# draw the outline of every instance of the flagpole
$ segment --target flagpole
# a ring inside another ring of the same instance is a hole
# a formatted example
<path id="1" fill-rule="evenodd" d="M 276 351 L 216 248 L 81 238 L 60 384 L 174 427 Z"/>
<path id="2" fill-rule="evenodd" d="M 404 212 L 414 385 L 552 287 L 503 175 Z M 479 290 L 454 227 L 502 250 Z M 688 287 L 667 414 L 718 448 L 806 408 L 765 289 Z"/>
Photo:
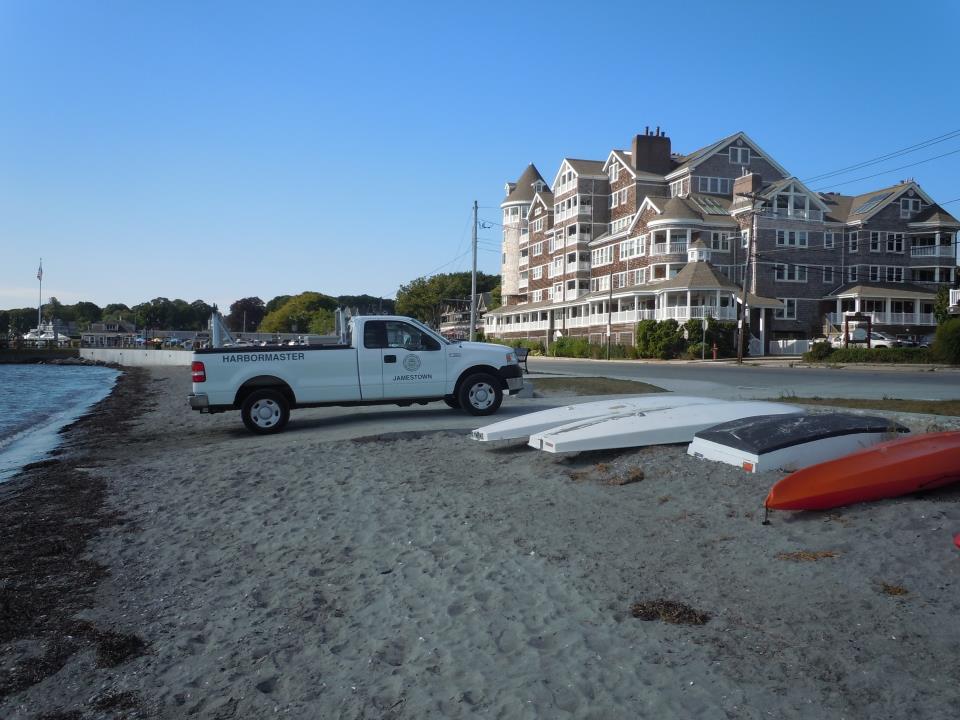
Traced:
<path id="1" fill-rule="evenodd" d="M 38 305 L 38 318 L 37 333 L 38 339 L 42 332 L 41 329 L 42 294 L 42 259 L 41 257 L 37 276 L 39 282 Z"/>

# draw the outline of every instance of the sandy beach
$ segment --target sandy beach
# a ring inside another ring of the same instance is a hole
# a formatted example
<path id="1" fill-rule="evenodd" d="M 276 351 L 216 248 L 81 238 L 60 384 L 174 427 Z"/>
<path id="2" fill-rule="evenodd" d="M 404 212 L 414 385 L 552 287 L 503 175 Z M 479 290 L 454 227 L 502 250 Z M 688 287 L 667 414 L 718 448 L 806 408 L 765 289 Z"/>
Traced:
<path id="1" fill-rule="evenodd" d="M 693 459 L 679 445 L 564 457 L 540 454 L 520 443 L 485 445 L 471 441 L 463 428 L 366 435 L 351 411 L 295 411 L 288 432 L 269 438 L 247 434 L 236 413 L 205 417 L 188 410 L 189 370 L 183 368 L 129 371 L 95 412 L 68 430 L 61 454 L 0 489 L 0 522 L 11 529 L 0 578 L 0 717 L 7 718 L 518 718 L 949 718 L 960 708 L 960 552 L 951 539 L 960 531 L 960 487 L 821 513 L 776 513 L 762 526 L 762 500 L 781 473 L 746 474 L 736 468 Z M 635 605 L 661 606 L 680 603 L 695 624 L 634 617 Z M 956 419 L 898 416 L 915 431 L 957 427 Z"/>

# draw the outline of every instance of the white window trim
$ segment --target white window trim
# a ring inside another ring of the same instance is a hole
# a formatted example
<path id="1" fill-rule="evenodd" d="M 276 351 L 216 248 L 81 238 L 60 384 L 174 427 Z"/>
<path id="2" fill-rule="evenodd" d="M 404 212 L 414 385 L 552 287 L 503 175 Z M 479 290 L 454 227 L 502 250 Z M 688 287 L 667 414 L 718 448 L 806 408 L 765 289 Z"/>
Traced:
<path id="1" fill-rule="evenodd" d="M 775 309 L 774 316 L 776 319 L 797 320 L 797 312 L 798 298 L 786 298 L 778 297 L 777 299 L 784 303 L 785 307 L 782 309 Z"/>
<path id="2" fill-rule="evenodd" d="M 832 232 L 824 232 L 824 238 L 823 245 L 824 249 L 835 249 L 835 234 Z"/>
<path id="3" fill-rule="evenodd" d="M 749 165 L 751 161 L 751 151 L 749 147 L 732 145 L 734 146 L 730 146 L 728 156 L 730 164 L 743 165 Z M 737 158 L 735 161 L 734 157 L 735 153 Z M 745 154 L 746 160 L 744 161 L 743 159 Z"/>

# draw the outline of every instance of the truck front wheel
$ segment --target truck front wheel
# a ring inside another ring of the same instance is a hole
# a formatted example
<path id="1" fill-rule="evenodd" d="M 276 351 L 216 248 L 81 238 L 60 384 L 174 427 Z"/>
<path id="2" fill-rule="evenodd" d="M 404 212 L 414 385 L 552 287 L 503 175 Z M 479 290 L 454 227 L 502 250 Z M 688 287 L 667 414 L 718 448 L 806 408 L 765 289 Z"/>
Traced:
<path id="1" fill-rule="evenodd" d="M 269 434 L 281 431 L 289 421 L 289 403 L 282 393 L 274 390 L 266 389 L 255 391 L 246 397 L 241 408 L 241 415 L 244 423 L 249 430 L 258 434 Z"/>
<path id="2" fill-rule="evenodd" d="M 458 394 L 458 399 L 461 407 L 471 415 L 480 416 L 493 414 L 498 410 L 502 402 L 503 394 L 499 380 L 486 373 L 478 373 L 468 377 L 462 382 Z"/>

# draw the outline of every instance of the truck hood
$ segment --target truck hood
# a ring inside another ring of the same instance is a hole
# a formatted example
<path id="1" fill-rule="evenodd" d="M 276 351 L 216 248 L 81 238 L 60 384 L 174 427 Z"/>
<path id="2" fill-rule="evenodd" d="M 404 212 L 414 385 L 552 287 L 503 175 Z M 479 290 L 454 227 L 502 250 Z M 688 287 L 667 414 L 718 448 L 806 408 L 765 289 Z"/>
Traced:
<path id="1" fill-rule="evenodd" d="M 464 342 L 456 343 L 466 350 L 484 352 L 489 352 L 499 354 L 504 354 L 509 352 L 513 352 L 513 348 L 504 345 L 484 342 L 476 342 L 462 341 Z"/>

